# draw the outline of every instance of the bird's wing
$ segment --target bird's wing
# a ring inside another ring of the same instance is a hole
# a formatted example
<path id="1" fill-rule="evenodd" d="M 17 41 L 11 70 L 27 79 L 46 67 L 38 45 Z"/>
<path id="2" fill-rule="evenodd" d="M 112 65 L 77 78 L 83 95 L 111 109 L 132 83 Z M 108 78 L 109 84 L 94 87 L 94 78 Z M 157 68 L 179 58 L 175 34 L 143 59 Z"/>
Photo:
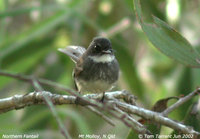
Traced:
<path id="1" fill-rule="evenodd" d="M 80 46 L 68 46 L 65 48 L 59 48 L 58 51 L 62 52 L 67 55 L 76 63 L 86 50 L 84 47 Z"/>

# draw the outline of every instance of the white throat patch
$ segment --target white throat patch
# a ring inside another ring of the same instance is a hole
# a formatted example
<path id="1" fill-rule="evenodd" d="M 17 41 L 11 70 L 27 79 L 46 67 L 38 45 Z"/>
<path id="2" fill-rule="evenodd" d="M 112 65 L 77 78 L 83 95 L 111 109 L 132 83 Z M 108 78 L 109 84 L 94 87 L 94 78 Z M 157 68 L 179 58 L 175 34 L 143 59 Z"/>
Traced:
<path id="1" fill-rule="evenodd" d="M 115 55 L 105 54 L 104 55 L 98 56 L 89 56 L 89 58 L 98 63 L 108 63 L 113 61 L 115 57 L 113 56 Z"/>

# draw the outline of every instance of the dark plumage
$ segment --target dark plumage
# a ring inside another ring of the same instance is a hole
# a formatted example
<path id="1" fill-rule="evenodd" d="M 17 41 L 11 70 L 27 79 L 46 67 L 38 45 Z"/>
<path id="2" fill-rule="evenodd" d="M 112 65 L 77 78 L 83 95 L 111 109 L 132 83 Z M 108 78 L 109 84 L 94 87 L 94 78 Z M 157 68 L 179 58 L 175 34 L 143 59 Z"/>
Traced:
<path id="1" fill-rule="evenodd" d="M 79 47 L 74 48 L 72 48 L 76 46 L 67 47 L 67 50 L 59 50 L 70 56 L 76 64 L 76 66 L 74 70 L 74 75 L 75 83 L 77 87 L 79 92 L 81 92 L 102 93 L 111 89 L 118 79 L 119 73 L 119 65 L 114 55 L 111 43 L 108 39 L 102 37 L 98 37 L 93 39 L 93 40 L 86 51 L 81 46 L 80 48 L 83 50 L 82 53 L 77 53 L 79 52 L 74 50 L 78 50 Z"/>

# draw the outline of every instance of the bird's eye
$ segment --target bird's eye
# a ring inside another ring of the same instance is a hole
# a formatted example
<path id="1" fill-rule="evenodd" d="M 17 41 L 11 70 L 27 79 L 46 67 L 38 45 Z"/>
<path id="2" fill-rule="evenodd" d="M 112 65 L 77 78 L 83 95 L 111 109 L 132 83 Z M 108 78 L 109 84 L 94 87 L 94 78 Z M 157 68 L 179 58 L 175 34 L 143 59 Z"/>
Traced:
<path id="1" fill-rule="evenodd" d="M 101 51 L 101 46 L 98 44 L 96 44 L 94 48 L 95 48 L 96 51 Z"/>

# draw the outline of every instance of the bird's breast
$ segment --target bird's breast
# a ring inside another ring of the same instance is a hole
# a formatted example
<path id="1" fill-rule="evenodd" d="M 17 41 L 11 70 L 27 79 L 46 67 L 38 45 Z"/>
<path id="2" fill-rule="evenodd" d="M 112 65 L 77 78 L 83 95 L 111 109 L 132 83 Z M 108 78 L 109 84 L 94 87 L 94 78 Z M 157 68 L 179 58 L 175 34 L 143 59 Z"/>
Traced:
<path id="1" fill-rule="evenodd" d="M 96 81 L 100 80 L 109 83 L 114 83 L 118 79 L 119 71 L 119 66 L 117 60 L 114 58 L 112 61 L 108 62 L 97 62 L 89 58 L 84 60 L 86 61 L 83 64 L 83 69 L 80 73 L 77 78 L 82 80 L 89 81 Z"/>

